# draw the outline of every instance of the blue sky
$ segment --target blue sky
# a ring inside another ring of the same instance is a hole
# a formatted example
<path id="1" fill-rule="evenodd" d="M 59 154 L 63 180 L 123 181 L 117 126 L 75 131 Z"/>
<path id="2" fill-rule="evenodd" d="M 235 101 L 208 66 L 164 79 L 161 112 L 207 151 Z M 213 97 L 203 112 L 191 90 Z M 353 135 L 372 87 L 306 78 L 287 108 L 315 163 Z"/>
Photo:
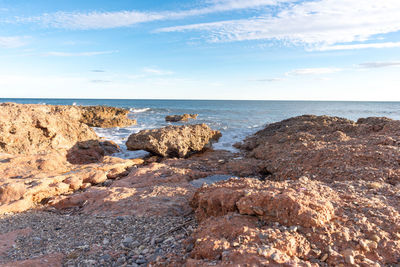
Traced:
<path id="1" fill-rule="evenodd" d="M 0 97 L 76 98 L 191 99 L 349 100 L 374 100 L 400 101 L 400 0 L 313 0 L 306 1 L 284 0 L 117 0 L 110 1 L 100 0 L 0 0 Z"/>

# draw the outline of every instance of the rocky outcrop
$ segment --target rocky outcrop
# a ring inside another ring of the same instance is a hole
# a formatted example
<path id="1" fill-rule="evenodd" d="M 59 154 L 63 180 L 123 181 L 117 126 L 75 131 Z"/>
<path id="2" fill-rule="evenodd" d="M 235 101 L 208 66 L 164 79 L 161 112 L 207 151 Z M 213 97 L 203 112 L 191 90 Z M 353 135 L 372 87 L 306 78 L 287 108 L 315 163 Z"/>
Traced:
<path id="1" fill-rule="evenodd" d="M 116 179 L 127 175 L 132 167 L 143 162 L 140 160 L 126 160 L 104 156 L 101 162 L 83 165 L 73 165 L 67 161 L 66 152 L 52 152 L 52 153 L 22 156 L 20 155 L 0 154 L 0 173 L 2 174 L 0 178 L 0 214 L 7 212 L 20 212 L 30 209 L 55 196 L 63 194 L 68 194 L 80 189 L 84 189 L 104 182 L 108 179 Z"/>
<path id="2" fill-rule="evenodd" d="M 0 104 L 0 152 L 4 153 L 19 154 L 30 154 L 43 153 L 52 150 L 57 150 L 68 149 L 74 146 L 77 142 L 98 139 L 94 131 L 86 125 L 80 122 L 81 112 L 79 108 L 63 106 L 37 105 L 28 105 L 9 103 Z"/>
<path id="3" fill-rule="evenodd" d="M 130 119 L 127 117 L 129 110 L 121 108 L 102 106 L 79 106 L 82 112 L 82 116 L 80 120 L 81 122 L 86 124 L 92 127 L 109 128 L 118 127 L 125 127 L 133 125 L 137 123 L 135 119 Z"/>
<path id="4" fill-rule="evenodd" d="M 182 115 L 174 115 L 166 116 L 165 119 L 168 122 L 179 122 L 183 121 L 186 122 L 190 119 L 197 119 L 198 114 L 184 114 Z"/>
<path id="5" fill-rule="evenodd" d="M 353 181 L 344 181 L 329 183 L 312 180 L 305 176 L 297 180 L 276 182 L 272 181 L 261 182 L 256 179 L 234 179 L 201 188 L 194 194 L 191 203 L 196 212 L 196 217 L 200 223 L 198 228 L 189 240 L 188 246 L 193 248 L 188 259 L 179 263 L 188 266 L 203 266 L 213 261 L 216 266 L 242 265 L 267 266 L 336 266 L 340 264 L 347 266 L 384 266 L 396 263 L 400 256 L 399 213 L 396 202 L 400 194 L 400 187 L 381 182 Z"/>
<path id="6" fill-rule="evenodd" d="M 395 184 L 400 183 L 400 170 L 399 166 L 400 150 L 400 121 L 393 120 L 386 118 L 372 118 L 360 119 L 356 122 L 341 118 L 335 117 L 304 115 L 268 125 L 264 129 L 249 137 L 243 143 L 238 145 L 246 154 L 246 156 L 260 161 L 264 170 L 272 174 L 275 179 L 295 179 L 307 174 L 315 179 L 327 181 L 344 180 L 356 180 L 360 179 L 374 181 L 382 179 L 388 183 Z"/>
<path id="7" fill-rule="evenodd" d="M 143 130 L 136 134 L 132 134 L 128 139 L 126 143 L 128 150 L 144 150 L 163 157 L 177 157 L 182 158 L 194 153 L 202 151 L 210 145 L 210 142 L 218 141 L 221 135 L 219 131 L 214 131 L 204 124 L 197 124 L 199 125 L 177 126 L 168 126 L 163 128 L 150 130 Z"/>

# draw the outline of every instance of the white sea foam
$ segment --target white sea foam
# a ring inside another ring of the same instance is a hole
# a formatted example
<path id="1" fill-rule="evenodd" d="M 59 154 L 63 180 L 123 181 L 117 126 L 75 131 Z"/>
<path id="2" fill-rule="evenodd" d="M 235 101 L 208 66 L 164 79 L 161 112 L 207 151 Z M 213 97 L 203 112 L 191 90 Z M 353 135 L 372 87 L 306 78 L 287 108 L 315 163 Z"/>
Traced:
<path id="1" fill-rule="evenodd" d="M 150 110 L 150 108 L 140 108 L 142 109 L 138 108 L 140 109 L 130 108 L 130 112 L 135 113 L 140 113 L 145 112 Z"/>
<path id="2" fill-rule="evenodd" d="M 72 105 L 75 106 L 78 104 L 75 102 L 74 101 Z"/>

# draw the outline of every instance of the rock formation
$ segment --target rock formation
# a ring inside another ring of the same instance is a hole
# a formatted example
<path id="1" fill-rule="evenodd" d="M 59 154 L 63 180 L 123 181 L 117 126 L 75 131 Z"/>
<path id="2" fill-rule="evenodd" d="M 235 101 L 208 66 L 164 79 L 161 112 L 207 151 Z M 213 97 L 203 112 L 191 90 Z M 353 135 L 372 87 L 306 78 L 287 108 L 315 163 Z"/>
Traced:
<path id="1" fill-rule="evenodd" d="M 26 105 L 10 103 L 0 104 L 0 152 L 15 154 L 32 154 L 48 152 L 50 150 L 56 150 L 69 149 L 78 142 L 99 139 L 92 129 L 79 121 L 81 115 L 80 108 L 63 106 L 37 105 Z"/>
<path id="2" fill-rule="evenodd" d="M 133 125 L 137 123 L 136 120 L 130 119 L 127 116 L 130 111 L 122 108 L 100 106 L 82 106 L 78 107 L 82 110 L 82 116 L 80 120 L 81 122 L 86 124 L 92 127 L 108 128 L 117 127 L 125 127 Z"/>
<path id="3" fill-rule="evenodd" d="M 247 156 L 260 161 L 264 169 L 273 175 L 275 179 L 295 179 L 307 174 L 314 179 L 335 181 L 340 180 L 354 180 L 361 179 L 371 181 L 377 181 L 381 179 L 394 185 L 400 182 L 400 170 L 399 166 L 400 150 L 400 121 L 393 120 L 386 118 L 374 118 L 360 119 L 356 122 L 341 118 L 335 117 L 304 115 L 268 125 L 262 130 L 247 138 L 243 143 L 238 145 Z"/>
<path id="4" fill-rule="evenodd" d="M 165 119 L 168 122 L 178 122 L 185 121 L 185 122 L 189 120 L 190 119 L 197 119 L 198 114 L 185 114 L 181 115 L 174 115 L 166 116 Z"/>
<path id="5" fill-rule="evenodd" d="M 128 139 L 126 143 L 128 150 L 144 150 L 163 157 L 176 157 L 183 158 L 193 153 L 202 151 L 209 146 L 210 142 L 218 141 L 221 135 L 219 131 L 214 131 L 204 124 L 197 124 L 199 125 L 177 126 L 168 126 L 163 128 L 151 130 L 143 130 L 136 134 L 132 134 Z"/>

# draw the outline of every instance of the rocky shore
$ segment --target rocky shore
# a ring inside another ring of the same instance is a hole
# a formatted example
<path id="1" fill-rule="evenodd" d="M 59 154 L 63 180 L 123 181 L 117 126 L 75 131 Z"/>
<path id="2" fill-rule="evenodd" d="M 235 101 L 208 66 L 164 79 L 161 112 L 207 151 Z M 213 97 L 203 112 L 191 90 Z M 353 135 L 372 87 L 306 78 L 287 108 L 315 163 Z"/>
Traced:
<path id="1" fill-rule="evenodd" d="M 220 133 L 204 125 L 172 126 L 132 134 L 127 143 L 129 149 L 145 149 L 153 154 L 145 159 L 122 159 L 111 156 L 120 148 L 111 142 L 100 140 L 90 127 L 113 127 L 127 123 L 127 112 L 101 107 L 86 108 L 66 106 L 26 105 L 0 104 L 0 239 L 0 266 L 400 266 L 400 122 L 386 118 L 365 118 L 356 122 L 336 117 L 306 115 L 271 124 L 238 144 L 239 153 L 211 149 L 211 142 L 220 138 Z"/>

